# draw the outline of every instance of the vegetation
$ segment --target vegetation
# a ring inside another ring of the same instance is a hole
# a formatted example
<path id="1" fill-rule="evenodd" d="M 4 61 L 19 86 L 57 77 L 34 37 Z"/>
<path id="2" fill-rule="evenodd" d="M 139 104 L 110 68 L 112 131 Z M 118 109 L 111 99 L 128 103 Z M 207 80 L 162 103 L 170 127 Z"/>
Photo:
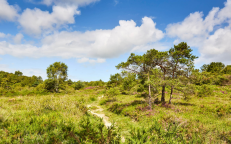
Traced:
<path id="1" fill-rule="evenodd" d="M 0 91 L 0 143 L 102 143 L 127 143 L 131 144 L 136 143 L 213 143 L 231 143 L 231 70 L 229 65 L 225 66 L 222 62 L 213 62 L 202 66 L 200 70 L 194 68 L 194 61 L 197 57 L 192 54 L 192 50 L 184 41 L 169 50 L 163 52 L 152 49 L 141 55 L 131 54 L 126 62 L 119 63 L 116 68 L 121 69 L 121 72 L 110 76 L 110 80 L 106 83 L 101 80 L 88 82 L 80 81 L 74 82 L 68 78 L 68 68 L 66 64 L 60 62 L 56 62 L 47 68 L 48 79 L 43 81 L 41 77 L 34 76 L 30 77 L 24 76 L 19 70 L 14 73 L 0 72 L 0 80 L 1 84 Z M 108 128 L 105 124 L 105 119 L 113 123 Z M 169 98 L 164 96 L 169 95 Z"/>

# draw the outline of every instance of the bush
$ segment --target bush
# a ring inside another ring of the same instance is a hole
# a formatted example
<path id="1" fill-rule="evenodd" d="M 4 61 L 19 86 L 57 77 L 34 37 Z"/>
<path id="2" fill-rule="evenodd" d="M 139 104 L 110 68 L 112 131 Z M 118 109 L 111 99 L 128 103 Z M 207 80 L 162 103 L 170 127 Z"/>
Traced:
<path id="1" fill-rule="evenodd" d="M 106 94 L 109 98 L 113 98 L 115 96 L 120 94 L 119 90 L 115 88 L 110 88 L 106 93 Z"/>
<path id="2" fill-rule="evenodd" d="M 202 85 L 199 90 L 198 95 L 200 97 L 211 96 L 215 95 L 214 94 L 212 87 L 208 85 Z"/>
<path id="3" fill-rule="evenodd" d="M 46 90 L 53 91 L 55 87 L 55 81 L 51 79 L 46 79 L 44 82 L 45 88 Z"/>
<path id="4" fill-rule="evenodd" d="M 84 82 L 80 81 L 78 81 L 76 82 L 71 86 L 76 90 L 78 90 L 84 87 Z"/>
<path id="5" fill-rule="evenodd" d="M 177 143 L 181 141 L 184 142 L 183 137 L 179 132 L 177 125 L 170 124 L 166 130 L 162 127 L 162 125 L 155 120 L 151 126 L 147 128 L 132 128 L 130 132 L 130 137 L 126 138 L 126 142 L 129 144 L 138 143 L 157 143 L 155 142 L 162 143 Z"/>
<path id="6" fill-rule="evenodd" d="M 228 80 L 226 77 L 219 75 L 216 80 L 215 83 L 216 85 L 220 85 L 221 86 L 225 85 L 225 83 L 229 82 L 229 78 Z"/>

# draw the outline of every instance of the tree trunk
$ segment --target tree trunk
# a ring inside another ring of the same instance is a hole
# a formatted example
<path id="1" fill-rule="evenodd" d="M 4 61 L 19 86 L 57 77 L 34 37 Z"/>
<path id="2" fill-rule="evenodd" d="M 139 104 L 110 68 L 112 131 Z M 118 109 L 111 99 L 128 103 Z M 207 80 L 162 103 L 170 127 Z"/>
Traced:
<path id="1" fill-rule="evenodd" d="M 172 95 L 173 93 L 173 88 L 175 87 L 171 86 L 171 90 L 170 95 L 169 104 L 171 104 Z M 171 78 L 175 79 L 175 71 L 173 71 L 173 77 Z M 176 67 L 175 68 L 176 70 Z"/>
<path id="2" fill-rule="evenodd" d="M 173 87 L 172 85 L 170 95 L 169 104 L 171 104 L 172 95 L 173 93 Z"/>
<path id="3" fill-rule="evenodd" d="M 149 86 L 149 109 L 151 110 L 152 109 L 151 98 L 151 92 L 150 83 Z M 148 81 L 149 79 L 149 73 L 148 75 Z"/>
<path id="4" fill-rule="evenodd" d="M 164 103 L 165 103 L 165 86 L 166 85 L 162 86 L 162 93 L 161 102 Z"/>
<path id="5" fill-rule="evenodd" d="M 162 93 L 161 102 L 164 103 L 165 103 L 165 86 L 166 85 L 162 86 Z M 164 73 L 163 80 L 165 80 L 165 70 Z"/>

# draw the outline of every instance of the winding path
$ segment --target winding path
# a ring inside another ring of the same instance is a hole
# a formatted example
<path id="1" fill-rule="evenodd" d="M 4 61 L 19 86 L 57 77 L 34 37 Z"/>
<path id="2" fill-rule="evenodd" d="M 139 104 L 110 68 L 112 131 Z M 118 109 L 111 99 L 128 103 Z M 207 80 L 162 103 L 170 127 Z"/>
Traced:
<path id="1" fill-rule="evenodd" d="M 95 106 L 99 109 L 93 110 L 89 110 L 92 114 L 97 116 L 101 118 L 102 118 L 105 125 L 105 126 L 109 127 L 113 124 L 107 120 L 110 119 L 106 116 L 104 115 L 106 114 L 99 114 L 95 112 L 98 111 L 102 112 L 103 110 L 101 107 L 97 106 Z M 93 107 L 91 105 L 87 105 L 88 108 Z"/>
<path id="2" fill-rule="evenodd" d="M 96 113 L 97 111 L 102 112 L 103 110 L 100 106 L 92 105 L 87 105 L 88 109 L 89 108 L 93 106 L 97 107 L 98 108 L 94 110 L 90 110 L 88 111 L 92 113 L 92 114 L 97 116 L 103 119 L 103 121 L 106 127 L 109 127 L 113 124 L 107 120 L 109 120 L 110 119 L 106 116 L 104 115 L 106 114 L 102 114 Z M 125 142 L 125 139 L 122 135 L 121 140 L 123 142 Z M 100 99 L 104 97 L 103 95 L 102 97 L 98 97 L 98 99 Z"/>

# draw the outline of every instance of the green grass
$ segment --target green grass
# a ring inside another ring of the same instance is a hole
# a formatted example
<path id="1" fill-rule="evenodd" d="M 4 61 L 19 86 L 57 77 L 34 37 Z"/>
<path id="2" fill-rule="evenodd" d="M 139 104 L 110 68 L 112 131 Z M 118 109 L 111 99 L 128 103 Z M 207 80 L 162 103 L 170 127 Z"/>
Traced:
<path id="1" fill-rule="evenodd" d="M 121 130 L 121 136 L 126 138 L 128 143 L 129 140 L 142 141 L 137 138 L 139 131 L 145 131 L 145 135 L 154 135 L 153 139 L 164 143 L 164 141 L 172 141 L 177 135 L 182 135 L 183 139 L 181 143 L 231 143 L 231 90 L 229 86 L 223 87 L 213 86 L 214 96 L 190 96 L 190 99 L 186 101 L 180 92 L 175 91 L 173 97 L 171 105 L 153 104 L 153 110 L 148 110 L 145 98 L 139 94 L 135 95 L 117 95 L 115 100 L 108 100 L 107 97 L 102 97 L 105 93 L 105 89 L 93 89 L 79 90 L 72 94 L 56 94 L 41 96 L 24 96 L 0 97 L 0 143 L 61 143 L 74 143 L 77 141 L 75 136 L 85 139 L 82 143 L 94 142 L 101 138 L 96 136 L 94 141 L 80 135 L 84 132 L 80 123 L 85 116 L 88 110 L 87 105 L 93 105 L 89 108 L 93 110 L 99 106 L 104 109 L 103 113 L 109 117 L 109 121 L 115 123 L 115 126 Z M 167 130 L 169 126 L 173 128 L 176 126 L 178 130 L 169 137 Z M 89 117 L 93 123 L 100 125 L 94 117 Z M 95 131 L 95 135 L 99 134 L 99 130 L 93 128 L 92 131 Z M 166 93 L 166 99 L 167 101 L 170 93 Z M 191 140 L 196 140 L 195 136 L 200 140 L 196 142 Z M 161 131 L 156 130 L 161 126 Z M 107 132 L 105 127 L 104 133 Z"/>
<path id="2" fill-rule="evenodd" d="M 129 135 L 129 131 L 131 126 L 141 128 L 142 126 L 147 127 L 152 124 L 152 118 L 156 119 L 164 126 L 171 124 L 176 124 L 180 125 L 179 129 L 184 133 L 184 137 L 188 140 L 192 139 L 194 133 L 199 133 L 202 140 L 206 143 L 225 143 L 231 143 L 231 95 L 229 87 L 223 87 L 213 86 L 215 91 L 213 96 L 201 97 L 191 96 L 189 101 L 185 101 L 180 93 L 173 95 L 172 105 L 167 105 L 157 104 L 153 105 L 153 110 L 149 111 L 145 109 L 147 105 L 144 98 L 136 95 L 120 95 L 116 97 L 117 101 L 113 102 L 108 102 L 103 105 L 105 110 L 108 110 L 104 112 L 110 117 L 112 121 L 116 121 L 123 131 L 122 134 Z M 169 93 L 166 93 L 166 100 L 168 99 Z M 100 103 L 105 100 L 103 98 Z"/>

